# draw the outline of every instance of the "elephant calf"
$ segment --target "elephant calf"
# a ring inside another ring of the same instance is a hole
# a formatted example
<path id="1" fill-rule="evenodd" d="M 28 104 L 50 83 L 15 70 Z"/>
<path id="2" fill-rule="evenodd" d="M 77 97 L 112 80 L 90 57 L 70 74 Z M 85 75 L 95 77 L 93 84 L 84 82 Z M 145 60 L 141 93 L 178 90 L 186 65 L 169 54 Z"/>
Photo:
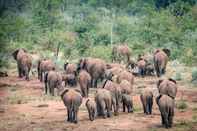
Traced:
<path id="1" fill-rule="evenodd" d="M 128 113 L 133 112 L 133 103 L 131 94 L 122 94 L 123 110 L 124 113 L 127 106 L 127 109 Z"/>
<path id="2" fill-rule="evenodd" d="M 148 115 L 148 114 L 152 114 L 152 110 L 153 100 L 153 95 L 152 91 L 145 89 L 145 91 L 143 91 L 143 92 L 140 96 L 141 101 L 143 106 L 144 113 Z"/>
<path id="3" fill-rule="evenodd" d="M 89 115 L 89 118 L 92 122 L 95 118 L 96 114 L 96 105 L 95 101 L 88 99 L 86 102 L 86 107 L 88 111 Z"/>
<path id="4" fill-rule="evenodd" d="M 79 108 L 82 103 L 82 97 L 79 90 L 69 89 L 64 90 L 61 94 L 61 97 L 64 103 L 64 104 L 67 108 L 67 121 L 75 123 L 79 122 L 78 121 L 78 114 Z"/>
<path id="5" fill-rule="evenodd" d="M 45 79 L 45 92 L 47 95 L 47 91 L 49 87 L 49 91 L 52 96 L 54 96 L 54 88 L 57 88 L 59 91 L 61 89 L 62 83 L 62 78 L 61 74 L 53 70 L 51 72 L 50 70 L 47 74 L 46 72 Z"/>
<path id="6" fill-rule="evenodd" d="M 166 127 L 167 128 L 168 128 L 172 127 L 174 114 L 175 100 L 170 97 L 166 95 L 161 95 L 157 97 L 156 100 L 157 103 L 161 114 L 162 125 Z"/>

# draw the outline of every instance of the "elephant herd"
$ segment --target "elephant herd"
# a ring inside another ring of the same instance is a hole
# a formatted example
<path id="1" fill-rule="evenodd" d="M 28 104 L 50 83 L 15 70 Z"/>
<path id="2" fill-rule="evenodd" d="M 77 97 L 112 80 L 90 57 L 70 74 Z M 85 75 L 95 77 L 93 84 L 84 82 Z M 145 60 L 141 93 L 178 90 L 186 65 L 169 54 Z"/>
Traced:
<path id="1" fill-rule="evenodd" d="M 139 75 L 143 77 L 146 75 L 155 75 L 155 71 L 158 78 L 166 72 L 166 66 L 171 52 L 167 49 L 157 49 L 153 55 L 152 62 L 147 59 L 146 56 L 139 55 L 136 63 L 130 59 L 130 55 L 131 56 L 129 47 L 126 45 L 121 45 L 113 48 L 112 51 L 112 63 L 107 63 L 103 60 L 98 58 L 92 58 L 90 57 L 82 58 L 76 63 L 64 63 L 64 71 L 57 70 L 56 65 L 52 60 L 48 59 L 42 59 L 38 61 L 37 69 L 38 75 L 38 79 L 42 82 L 44 82 L 45 87 L 45 91 L 46 95 L 49 92 L 53 96 L 55 95 L 54 90 L 56 88 L 67 109 L 67 121 L 75 123 L 79 122 L 78 121 L 78 112 L 84 98 L 88 98 L 85 104 L 87 108 L 89 115 L 89 119 L 92 121 L 99 116 L 104 118 L 111 117 L 113 112 L 114 115 L 119 115 L 120 110 L 121 106 L 123 112 L 133 113 L 133 97 L 132 99 L 133 92 L 135 75 Z M 170 78 L 168 79 L 161 79 L 157 82 L 157 86 L 159 94 L 156 98 L 156 102 L 159 108 L 161 115 L 161 119 L 162 125 L 168 128 L 172 126 L 173 119 L 174 113 L 175 99 L 177 91 L 177 84 L 175 80 Z M 31 67 L 32 63 L 32 59 L 30 54 L 24 49 L 17 49 L 13 54 L 14 59 L 17 61 L 18 73 L 20 78 L 25 77 L 26 80 L 29 80 L 29 74 Z M 143 107 L 144 113 L 148 115 L 152 114 L 153 97 L 153 92 L 145 88 L 140 95 L 140 99 Z M 93 99 L 89 99 L 89 88 L 96 88 L 96 92 Z M 126 64 L 122 64 L 121 61 L 126 56 Z M 137 68 L 139 72 L 133 72 Z M 80 90 L 76 88 L 79 84 Z M 69 87 L 71 88 L 64 88 Z"/>

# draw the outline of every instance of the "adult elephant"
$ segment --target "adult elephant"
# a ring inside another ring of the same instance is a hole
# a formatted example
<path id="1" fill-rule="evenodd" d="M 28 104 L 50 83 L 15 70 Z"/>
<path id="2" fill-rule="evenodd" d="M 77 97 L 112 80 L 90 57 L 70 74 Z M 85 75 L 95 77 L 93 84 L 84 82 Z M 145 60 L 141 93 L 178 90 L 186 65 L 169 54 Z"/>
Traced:
<path id="1" fill-rule="evenodd" d="M 77 70 L 77 65 L 72 63 L 68 63 L 68 62 L 64 64 L 64 69 L 66 74 L 76 74 Z"/>
<path id="2" fill-rule="evenodd" d="M 78 79 L 80 87 L 82 94 L 83 97 L 88 97 L 89 93 L 89 89 L 91 84 L 91 77 L 87 71 L 83 70 L 82 69 L 79 73 Z"/>
<path id="3" fill-rule="evenodd" d="M 91 78 L 91 87 L 93 87 L 97 88 L 97 83 L 98 79 L 103 80 L 105 75 L 106 65 L 105 61 L 101 59 L 97 58 L 83 58 L 81 59 L 80 60 L 78 66 L 78 70 L 83 69 L 84 69 L 90 74 Z"/>
<path id="4" fill-rule="evenodd" d="M 162 125 L 166 127 L 167 128 L 171 128 L 173 123 L 174 111 L 175 104 L 175 100 L 170 97 L 167 95 L 160 95 L 156 98 L 156 102 L 159 108 L 161 116 L 161 119 Z"/>
<path id="5" fill-rule="evenodd" d="M 129 47 L 127 46 L 129 45 L 117 45 L 113 47 L 112 52 L 112 62 L 118 61 L 119 63 L 126 58 L 126 62 L 129 63 L 130 59 L 131 52 Z"/>
<path id="6" fill-rule="evenodd" d="M 54 88 L 57 88 L 59 92 L 62 87 L 62 77 L 60 73 L 53 70 L 50 71 L 45 74 L 45 91 L 46 95 L 47 93 L 48 88 L 50 93 L 53 97 L 54 95 Z"/>
<path id="7" fill-rule="evenodd" d="M 55 69 L 55 65 L 52 60 L 48 59 L 42 59 L 44 60 L 39 60 L 38 63 L 38 68 L 37 66 L 38 74 L 38 79 L 42 82 L 45 75 L 48 71 L 53 70 Z"/>
<path id="8" fill-rule="evenodd" d="M 139 74 L 143 77 L 145 76 L 146 64 L 147 63 L 145 59 L 139 59 L 137 63 L 137 66 L 139 70 Z"/>
<path id="9" fill-rule="evenodd" d="M 132 86 L 131 83 L 126 80 L 122 80 L 120 84 L 119 85 L 121 89 L 121 93 L 124 94 L 132 94 L 133 92 Z"/>
<path id="10" fill-rule="evenodd" d="M 157 76 L 159 77 L 164 74 L 165 74 L 166 70 L 166 65 L 167 65 L 170 54 L 170 50 L 166 49 L 161 50 L 159 49 L 155 51 L 153 61 L 154 61 L 154 65 L 156 72 Z"/>
<path id="11" fill-rule="evenodd" d="M 32 63 L 32 58 L 30 54 L 28 53 L 27 52 L 25 49 L 17 49 L 17 50 L 12 53 L 12 54 L 14 58 L 17 62 L 18 74 L 21 79 L 24 75 L 25 77 L 26 78 L 24 79 L 29 80 L 29 73 L 31 69 Z"/>
<path id="12" fill-rule="evenodd" d="M 121 72 L 120 73 L 117 77 L 117 82 L 120 83 L 124 80 L 128 80 L 126 81 L 130 82 L 131 87 L 130 87 L 132 90 L 134 83 L 134 75 L 131 73 L 125 70 Z"/>
<path id="13" fill-rule="evenodd" d="M 169 96 L 174 99 L 175 99 L 177 92 L 177 86 L 176 81 L 170 78 L 170 79 L 159 80 L 157 84 L 157 87 L 160 94 L 164 94 Z"/>
<path id="14" fill-rule="evenodd" d="M 82 103 L 82 96 L 79 90 L 75 89 L 68 89 L 64 90 L 61 94 L 61 97 L 64 103 L 64 104 L 67 108 L 67 121 L 70 122 L 77 123 L 78 121 L 78 114 L 79 108 Z"/>
<path id="15" fill-rule="evenodd" d="M 105 72 L 105 78 L 110 79 L 112 79 L 112 77 L 116 77 L 117 76 L 123 71 L 124 71 L 124 69 L 117 67 L 112 67 L 114 68 L 107 69 Z"/>
<path id="16" fill-rule="evenodd" d="M 114 114 L 117 115 L 118 115 L 118 113 L 120 105 L 122 98 L 121 93 L 121 89 L 117 83 L 113 82 L 110 80 L 106 80 L 103 86 L 103 88 L 109 90 L 111 92 L 112 100 L 112 105 L 114 110 Z"/>
<path id="17" fill-rule="evenodd" d="M 98 116 L 103 116 L 103 118 L 106 118 L 106 116 L 109 117 L 111 117 L 112 103 L 112 98 L 111 94 L 109 90 L 99 88 L 96 92 L 95 96 L 95 100 L 97 109 L 97 112 Z"/>

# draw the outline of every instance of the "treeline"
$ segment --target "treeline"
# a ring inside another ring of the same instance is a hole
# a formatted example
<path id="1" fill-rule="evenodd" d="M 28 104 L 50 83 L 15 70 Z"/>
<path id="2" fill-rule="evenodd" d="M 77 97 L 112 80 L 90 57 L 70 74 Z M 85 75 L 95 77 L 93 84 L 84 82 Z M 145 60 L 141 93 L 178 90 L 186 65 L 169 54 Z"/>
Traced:
<path id="1" fill-rule="evenodd" d="M 178 59 L 187 64 L 197 64 L 197 9 L 196 0 L 0 0 L 0 45 L 1 43 L 0 54 L 1 58 L 0 62 L 0 66 L 6 65 L 7 57 L 9 57 L 11 52 L 16 48 L 23 47 L 28 49 L 34 52 L 38 52 L 45 56 L 50 52 L 56 52 L 57 47 L 60 47 L 60 51 L 64 52 L 64 56 L 69 59 L 78 57 L 82 55 L 87 56 L 100 57 L 109 60 L 111 55 L 110 51 L 113 44 L 124 43 L 128 43 L 133 50 L 133 55 L 149 51 L 149 52 L 158 47 L 166 47 L 172 50 L 172 54 L 171 59 Z"/>

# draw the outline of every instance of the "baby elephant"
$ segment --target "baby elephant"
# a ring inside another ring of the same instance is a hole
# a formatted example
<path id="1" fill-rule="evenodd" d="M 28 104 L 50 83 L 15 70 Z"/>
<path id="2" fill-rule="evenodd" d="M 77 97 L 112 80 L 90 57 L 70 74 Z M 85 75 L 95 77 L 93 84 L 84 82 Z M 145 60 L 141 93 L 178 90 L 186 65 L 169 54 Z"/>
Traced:
<path id="1" fill-rule="evenodd" d="M 125 111 L 126 106 L 127 108 L 128 113 L 134 112 L 133 111 L 133 103 L 131 94 L 122 94 L 123 110 L 124 113 Z"/>
<path id="2" fill-rule="evenodd" d="M 95 118 L 96 114 L 96 105 L 95 101 L 88 99 L 86 102 L 86 107 L 88 111 L 89 115 L 89 118 L 92 122 Z"/>
<path id="3" fill-rule="evenodd" d="M 75 123 L 79 122 L 78 121 L 78 114 L 79 108 L 82 103 L 82 97 L 80 91 L 76 89 L 68 89 L 64 90 L 61 94 L 61 97 L 64 103 L 64 104 L 67 108 L 67 117 L 68 115 L 67 121 Z"/>
<path id="4" fill-rule="evenodd" d="M 157 103 L 161 114 L 162 121 L 162 125 L 166 127 L 167 128 L 173 127 L 172 126 L 174 114 L 174 108 L 175 104 L 174 99 L 170 97 L 167 95 L 161 95 L 157 97 L 156 100 Z"/>
<path id="5" fill-rule="evenodd" d="M 152 114 L 152 110 L 153 100 L 153 95 L 152 91 L 148 90 L 147 90 L 143 91 L 143 92 L 140 96 L 141 101 L 143 106 L 144 113 L 148 115 L 148 114 Z"/>

